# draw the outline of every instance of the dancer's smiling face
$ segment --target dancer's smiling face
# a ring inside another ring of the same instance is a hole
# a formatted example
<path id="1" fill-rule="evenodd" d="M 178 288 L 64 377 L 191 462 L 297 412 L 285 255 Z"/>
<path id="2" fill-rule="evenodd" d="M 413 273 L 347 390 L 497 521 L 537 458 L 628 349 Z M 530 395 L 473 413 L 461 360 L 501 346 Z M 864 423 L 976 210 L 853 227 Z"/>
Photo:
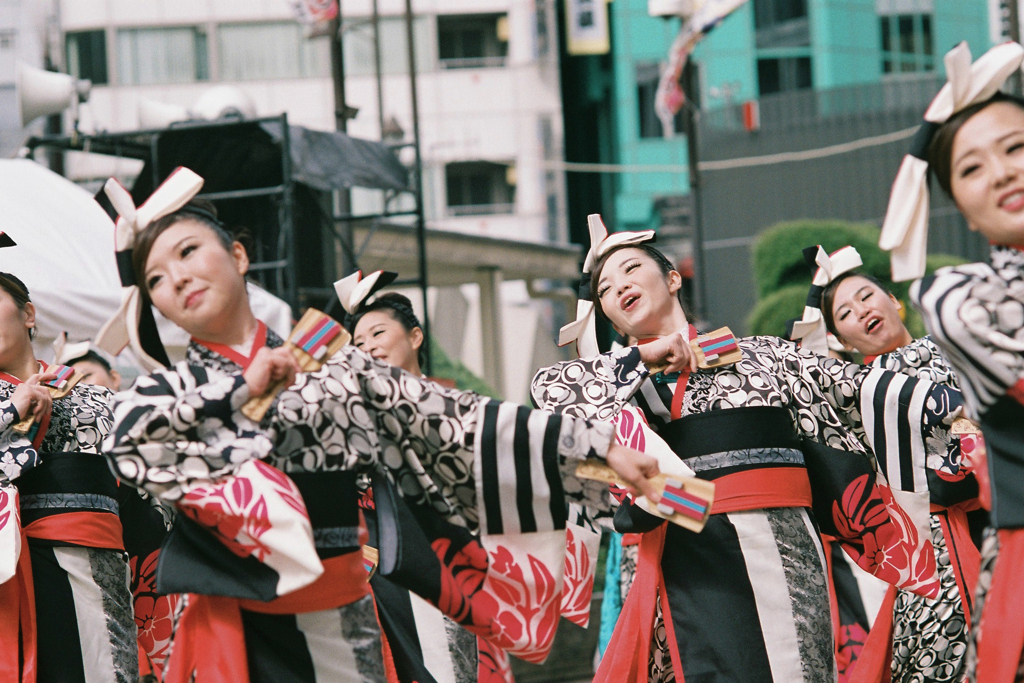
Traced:
<path id="1" fill-rule="evenodd" d="M 836 285 L 831 303 L 832 321 L 836 336 L 847 346 L 865 355 L 877 355 L 892 351 L 910 341 L 910 336 L 900 317 L 900 305 L 895 297 L 868 279 L 857 274 L 844 279 Z"/>
<path id="2" fill-rule="evenodd" d="M 418 358 L 419 350 L 423 342 L 423 333 L 421 328 L 415 327 L 409 330 L 387 309 L 371 310 L 361 316 L 353 332 L 353 344 L 377 359 L 418 376 L 422 374 Z"/>
<path id="3" fill-rule="evenodd" d="M 630 247 L 624 247 L 610 253 L 596 273 L 595 303 L 619 333 L 638 339 L 660 336 L 680 330 L 678 319 L 681 315 L 683 325 L 685 320 L 677 295 L 683 282 L 680 275 L 675 269 L 665 274 L 651 256 L 641 249 Z M 666 321 L 673 321 L 670 325 L 671 329 L 665 329 Z"/>
<path id="4" fill-rule="evenodd" d="M 198 220 L 185 218 L 166 228 L 154 241 L 146 261 L 142 284 L 151 301 L 162 314 L 194 336 L 205 340 L 219 337 L 220 328 L 231 323 L 241 306 L 249 307 L 244 276 L 248 269 L 249 263 L 244 247 L 236 241 L 228 249 L 210 226 Z"/>
<path id="5" fill-rule="evenodd" d="M 953 198 L 972 230 L 979 231 L 992 242 L 1000 244 L 1024 245 L 1024 109 L 1014 103 L 1002 101 L 994 103 L 975 113 L 961 125 L 953 140 L 950 169 L 950 187 Z"/>

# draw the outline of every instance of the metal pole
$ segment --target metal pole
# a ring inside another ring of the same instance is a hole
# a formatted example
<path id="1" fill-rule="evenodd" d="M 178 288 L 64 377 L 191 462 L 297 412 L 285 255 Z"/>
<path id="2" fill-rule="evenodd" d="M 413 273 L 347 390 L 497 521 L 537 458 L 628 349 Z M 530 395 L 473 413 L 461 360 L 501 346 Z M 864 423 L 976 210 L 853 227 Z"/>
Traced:
<path id="1" fill-rule="evenodd" d="M 693 61 L 688 59 L 683 72 L 683 82 L 687 97 L 684 105 L 688 155 L 689 179 L 692 207 L 694 278 L 694 305 L 697 319 L 707 320 L 703 224 L 701 213 L 701 186 L 698 166 L 699 158 L 699 148 L 698 131 L 700 111 L 692 95 L 697 92 L 697 70 Z"/>
<path id="2" fill-rule="evenodd" d="M 384 103 L 382 81 L 382 62 L 381 51 L 378 0 L 373 0 L 372 5 L 372 22 L 374 38 L 374 47 L 375 69 L 377 92 L 378 117 L 380 134 L 383 140 L 384 122 L 384 113 L 383 109 Z"/>
<path id="3" fill-rule="evenodd" d="M 428 283 L 426 249 L 426 232 L 423 202 L 422 161 L 421 157 L 416 65 L 415 60 L 414 26 L 411 0 L 405 0 L 405 18 L 407 39 L 413 137 L 413 145 L 415 153 L 414 182 L 414 190 L 416 201 L 416 217 L 419 277 L 423 309 L 422 325 L 424 333 L 424 343 L 426 351 L 426 366 L 424 370 L 427 375 L 431 375 L 432 367 L 428 302 Z"/>
<path id="4" fill-rule="evenodd" d="M 1017 43 L 1021 43 L 1019 4 L 1019 0 L 1007 0 L 1007 30 L 1009 40 Z M 1016 69 L 1010 80 L 1010 84 L 1012 92 L 1017 95 L 1022 95 L 1022 77 L 1020 69 Z"/>
<path id="5" fill-rule="evenodd" d="M 331 70 L 334 92 L 336 130 L 347 132 L 347 108 L 345 88 L 345 75 L 344 58 L 341 37 L 341 10 L 339 1 L 338 16 L 329 23 Z"/>
<path id="6" fill-rule="evenodd" d="M 333 80 L 336 130 L 347 133 L 348 107 L 346 99 L 344 54 L 341 34 L 342 20 L 340 0 L 338 1 L 338 16 L 330 22 L 329 27 L 332 82 Z M 347 275 L 359 268 L 348 256 L 353 253 L 352 229 L 349 221 L 344 221 L 337 228 L 342 245 L 340 257 L 342 274 Z M 339 188 L 337 192 L 338 213 L 343 216 L 351 214 L 351 192 L 345 188 Z M 325 235 L 323 243 L 333 249 L 332 241 Z M 332 255 L 334 268 L 337 268 L 337 255 Z"/>

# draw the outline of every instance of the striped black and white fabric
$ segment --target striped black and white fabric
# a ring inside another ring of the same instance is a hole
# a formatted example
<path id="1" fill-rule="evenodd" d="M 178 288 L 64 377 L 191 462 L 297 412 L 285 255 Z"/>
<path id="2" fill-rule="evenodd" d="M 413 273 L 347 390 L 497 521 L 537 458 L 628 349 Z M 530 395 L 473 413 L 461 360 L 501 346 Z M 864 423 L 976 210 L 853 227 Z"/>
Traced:
<path id="1" fill-rule="evenodd" d="M 30 538 L 22 552 L 30 553 L 35 597 L 38 680 L 75 683 L 130 682 L 138 679 L 138 634 L 129 585 L 129 566 L 124 551 L 87 547 L 78 543 Z M 67 397 L 54 401 L 49 426 L 38 452 L 26 438 L 10 429 L 11 421 L 6 419 L 0 433 L 2 470 L 22 492 L 21 518 L 23 527 L 43 518 L 70 512 L 119 513 L 115 481 L 97 452 L 111 424 L 110 391 L 104 388 L 78 384 Z M 88 461 L 86 468 L 104 480 L 95 488 L 83 481 L 82 485 L 91 490 L 77 492 L 54 485 L 61 478 L 49 468 L 59 461 L 73 468 Z M 0 415 L 14 410 L 9 399 L 16 387 L 11 383 L 0 379 Z"/>
<path id="2" fill-rule="evenodd" d="M 681 422 L 733 410 L 783 409 L 789 415 L 796 446 L 739 449 L 698 455 L 679 453 L 700 477 L 710 479 L 759 468 L 810 468 L 809 458 L 816 457 L 840 470 L 872 473 L 870 453 L 876 423 L 904 431 L 923 457 L 950 448 L 943 422 L 959 402 L 954 392 L 927 382 L 806 352 L 779 338 L 757 337 L 738 340 L 744 360 L 728 366 L 690 373 L 681 402 L 679 420 L 671 415 L 679 375 L 649 375 L 635 346 L 588 359 L 564 362 L 537 372 L 531 388 L 535 404 L 568 415 L 615 415 L 626 401 L 634 402 L 657 433 L 665 435 Z M 649 681 L 675 681 L 671 652 L 677 651 L 686 680 L 835 681 L 836 666 L 824 556 L 818 529 L 833 518 L 817 519 L 808 507 L 775 507 L 713 515 L 699 535 L 668 525 L 661 564 L 673 628 L 666 629 L 658 610 L 648 670 Z M 660 520 L 625 516 L 619 530 L 643 532 L 658 526 Z M 917 472 L 902 472 L 898 453 L 884 451 L 887 463 L 893 458 L 903 486 L 919 486 Z M 844 508 L 844 479 L 836 496 L 821 507 L 828 510 Z M 869 436 L 861 415 L 866 408 L 877 414 Z M 855 476 L 845 492 L 856 491 Z M 925 457 L 908 461 L 922 465 Z"/>

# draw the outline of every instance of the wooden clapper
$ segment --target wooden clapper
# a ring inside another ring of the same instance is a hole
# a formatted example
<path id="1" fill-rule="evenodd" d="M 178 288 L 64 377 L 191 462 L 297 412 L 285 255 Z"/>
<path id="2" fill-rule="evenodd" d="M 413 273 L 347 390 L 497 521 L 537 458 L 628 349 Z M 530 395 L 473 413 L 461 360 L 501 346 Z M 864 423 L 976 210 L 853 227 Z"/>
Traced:
<path id="1" fill-rule="evenodd" d="M 46 367 L 45 373 L 58 375 L 55 379 L 42 384 L 48 389 L 52 399 L 57 400 L 66 397 L 77 384 L 83 379 L 84 375 L 65 365 L 53 364 Z M 34 416 L 30 415 L 14 425 L 12 429 L 21 434 L 28 434 L 35 422 Z"/>
<path id="2" fill-rule="evenodd" d="M 297 360 L 301 371 L 306 373 L 318 370 L 350 340 L 350 335 L 339 323 L 320 311 L 310 308 L 304 314 L 291 332 L 284 346 L 290 350 Z M 261 396 L 250 398 L 240 410 L 244 415 L 255 422 L 260 422 L 276 397 L 286 387 L 282 380 L 271 385 Z"/>

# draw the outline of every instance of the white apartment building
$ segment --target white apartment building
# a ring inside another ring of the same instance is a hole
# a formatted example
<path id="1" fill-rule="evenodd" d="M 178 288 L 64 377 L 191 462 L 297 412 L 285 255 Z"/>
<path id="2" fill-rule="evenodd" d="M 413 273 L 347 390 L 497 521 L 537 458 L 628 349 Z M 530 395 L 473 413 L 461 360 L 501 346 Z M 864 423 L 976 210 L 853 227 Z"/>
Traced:
<path id="1" fill-rule="evenodd" d="M 428 227 L 488 237 L 539 242 L 566 242 L 564 176 L 545 169 L 544 160 L 562 159 L 562 119 L 554 0 L 415 0 L 413 6 L 425 210 Z M 290 123 L 329 131 L 335 127 L 329 44 L 326 38 L 305 39 L 287 0 L 54 0 L 64 45 L 64 71 L 93 82 L 89 108 L 96 129 L 118 131 L 140 129 L 139 104 L 144 100 L 189 107 L 211 86 L 228 84 L 238 87 L 253 101 L 259 116 L 287 113 Z M 434 327 L 447 349 L 512 399 L 525 400 L 532 368 L 555 359 L 550 302 L 530 298 L 522 281 L 502 284 L 497 357 L 502 373 L 486 372 L 495 350 L 482 348 L 477 285 L 443 289 L 433 294 L 438 316 Z M 412 131 L 404 0 L 378 0 L 381 74 L 377 79 L 372 0 L 342 0 L 346 103 L 359 111 L 347 124 L 350 135 L 381 140 L 381 132 Z M 132 162 L 71 155 L 67 164 L 68 175 L 77 180 L 132 173 Z M 351 199 L 355 213 L 373 211 L 380 199 L 374 193 L 354 191 Z"/>

